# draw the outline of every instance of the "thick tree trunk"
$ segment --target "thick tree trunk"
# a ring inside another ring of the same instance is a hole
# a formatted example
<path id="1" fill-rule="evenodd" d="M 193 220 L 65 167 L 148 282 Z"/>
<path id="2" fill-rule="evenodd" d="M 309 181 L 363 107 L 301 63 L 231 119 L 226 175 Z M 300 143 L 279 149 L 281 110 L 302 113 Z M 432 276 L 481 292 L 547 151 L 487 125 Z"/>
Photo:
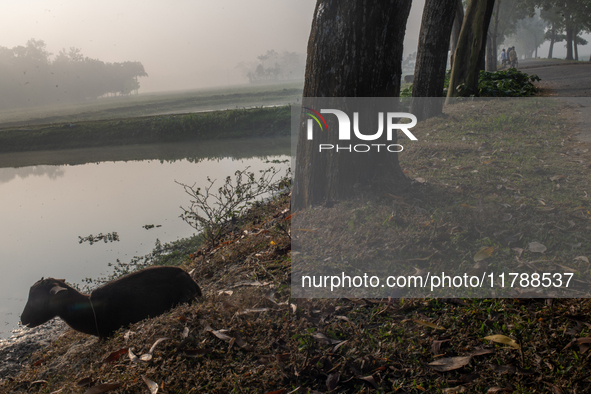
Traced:
<path id="1" fill-rule="evenodd" d="M 553 55 L 554 39 L 554 33 L 553 36 L 550 41 L 549 51 L 548 55 L 548 59 L 552 59 Z"/>
<path id="2" fill-rule="evenodd" d="M 463 7 L 462 0 L 457 0 L 456 4 L 456 8 L 454 20 L 452 28 L 450 43 L 450 68 L 454 67 L 453 66 L 455 54 L 464 17 L 464 11 Z"/>
<path id="3" fill-rule="evenodd" d="M 411 0 L 388 0 L 384 1 L 374 0 L 318 0 L 308 45 L 304 92 L 304 97 L 394 97 L 399 95 L 400 88 L 401 62 L 405 29 Z"/>
<path id="4" fill-rule="evenodd" d="M 303 97 L 399 97 L 404 34 L 412 0 L 317 0 L 308 46 L 304 91 Z M 343 199 L 352 195 L 356 184 L 366 184 L 378 175 L 385 176 L 392 182 L 407 182 L 398 163 L 397 155 L 388 152 L 367 154 L 349 154 L 345 152 L 318 152 L 317 147 L 307 142 L 306 132 L 300 130 L 298 142 L 294 181 L 293 209 L 297 210 L 326 201 Z"/>
<path id="5" fill-rule="evenodd" d="M 463 25 L 461 30 L 453 68 L 451 74 L 450 87 L 448 90 L 448 98 L 453 97 L 477 95 L 478 89 L 478 80 L 481 62 L 484 58 L 484 53 L 486 46 L 486 38 L 495 2 L 494 0 L 470 0 L 467 7 Z"/>
<path id="6" fill-rule="evenodd" d="M 443 92 L 450 36 L 457 7 L 457 0 L 426 0 L 422 17 L 412 91 L 412 97 L 443 97 Z M 442 114 L 443 100 L 413 100 L 409 111 L 422 120 Z"/>

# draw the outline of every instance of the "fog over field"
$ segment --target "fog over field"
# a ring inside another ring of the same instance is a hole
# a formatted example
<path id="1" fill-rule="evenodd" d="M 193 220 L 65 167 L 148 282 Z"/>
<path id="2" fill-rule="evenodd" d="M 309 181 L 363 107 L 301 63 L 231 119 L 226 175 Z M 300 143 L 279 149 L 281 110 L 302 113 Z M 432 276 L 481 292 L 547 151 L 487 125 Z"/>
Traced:
<path id="1" fill-rule="evenodd" d="M 52 61 L 62 49 L 78 48 L 82 56 L 108 63 L 141 62 L 149 77 L 139 77 L 140 93 L 240 84 L 248 82 L 244 70 L 236 66 L 241 63 L 247 66 L 257 63 L 257 57 L 273 50 L 280 54 L 291 51 L 304 57 L 316 0 L 206 0 L 174 0 L 170 1 L 138 0 L 103 0 L 99 1 L 53 0 L 24 0 L 4 2 L 0 16 L 0 48 L 25 47 L 30 39 L 43 40 Z M 415 52 L 422 1 L 416 1 L 407 29 L 407 53 Z M 29 80 L 18 80 L 24 85 Z"/>

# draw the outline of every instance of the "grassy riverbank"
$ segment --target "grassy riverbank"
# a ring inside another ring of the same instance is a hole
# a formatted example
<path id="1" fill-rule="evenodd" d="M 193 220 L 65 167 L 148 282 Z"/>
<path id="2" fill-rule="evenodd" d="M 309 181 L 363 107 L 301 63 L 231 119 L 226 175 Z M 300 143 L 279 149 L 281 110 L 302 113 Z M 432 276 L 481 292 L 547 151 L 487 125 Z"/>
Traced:
<path id="1" fill-rule="evenodd" d="M 522 289 L 508 298 L 374 299 L 291 299 L 291 238 L 329 233 L 334 246 L 351 247 L 351 259 L 367 259 L 389 244 L 396 248 L 388 253 L 415 261 L 417 266 L 445 260 L 474 269 L 477 251 L 487 247 L 487 265 L 512 264 L 522 271 L 575 272 L 581 288 L 589 273 L 591 214 L 589 177 L 585 175 L 591 163 L 590 144 L 576 140 L 572 109 L 558 102 L 496 100 L 484 102 L 469 102 L 446 108 L 446 116 L 416 125 L 421 144 L 408 144 L 400 163 L 413 185 L 398 194 L 365 195 L 330 206 L 318 206 L 306 212 L 326 219 L 316 228 L 290 228 L 291 213 L 288 194 L 257 206 L 237 221 L 235 229 L 216 248 L 195 246 L 179 253 L 185 269 L 193 271 L 205 295 L 201 300 L 124 329 L 105 342 L 70 330 L 45 350 L 35 353 L 21 374 L 0 384 L 0 392 L 22 393 L 84 392 L 82 387 L 94 386 L 94 392 L 111 387 L 114 393 L 144 393 L 149 387 L 168 393 L 273 393 L 278 394 L 324 392 L 353 393 L 546 393 L 586 392 L 590 382 L 588 369 L 591 299 L 515 298 Z M 386 242 L 350 243 L 349 235 L 379 232 L 390 238 Z M 132 355 L 152 354 L 149 361 L 138 361 Z M 546 245 L 545 251 L 529 246 L 533 241 Z"/>
<path id="2" fill-rule="evenodd" d="M 72 123 L 46 124 L 21 127 L 9 127 L 0 129 L 0 153 L 41 150 L 67 149 L 92 147 L 189 141 L 193 140 L 276 136 L 290 134 L 290 106 L 260 108 L 227 110 L 187 114 L 155 116 L 104 120 L 84 121 Z"/>

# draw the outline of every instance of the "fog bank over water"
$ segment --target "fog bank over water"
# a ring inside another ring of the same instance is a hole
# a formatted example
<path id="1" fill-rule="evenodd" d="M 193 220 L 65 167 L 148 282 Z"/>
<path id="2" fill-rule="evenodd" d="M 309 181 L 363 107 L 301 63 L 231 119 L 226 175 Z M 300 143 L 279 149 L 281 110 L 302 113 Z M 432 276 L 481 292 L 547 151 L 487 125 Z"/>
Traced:
<path id="1" fill-rule="evenodd" d="M 251 0 L 247 1 L 231 0 L 206 1 L 202 0 L 143 1 L 135 0 L 120 1 L 112 0 L 91 1 L 59 0 L 25 0 L 4 3 L 0 17 L 0 47 L 9 48 L 25 46 L 29 39 L 43 40 L 53 59 L 62 49 L 79 48 L 83 56 L 109 63 L 142 62 L 148 77 L 140 77 L 140 93 L 233 85 L 249 82 L 244 73 L 237 65 L 242 62 L 258 62 L 257 58 L 272 49 L 280 54 L 286 52 L 305 54 L 316 0 Z M 414 1 L 408 24 L 405 53 L 415 52 L 423 1 Z"/>

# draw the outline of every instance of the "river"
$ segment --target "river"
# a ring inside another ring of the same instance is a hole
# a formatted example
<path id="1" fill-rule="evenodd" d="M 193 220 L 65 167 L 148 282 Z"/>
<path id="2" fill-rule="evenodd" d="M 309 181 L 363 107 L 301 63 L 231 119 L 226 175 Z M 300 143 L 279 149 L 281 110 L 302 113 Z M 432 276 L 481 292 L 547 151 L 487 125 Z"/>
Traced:
<path id="1" fill-rule="evenodd" d="M 142 256 L 152 251 L 157 240 L 164 243 L 191 236 L 196 231 L 178 217 L 182 212 L 180 207 L 189 205 L 189 197 L 177 182 L 204 187 L 208 176 L 221 182 L 236 171 L 249 167 L 253 172 L 273 166 L 287 168 L 288 164 L 270 164 L 266 161 L 290 159 L 290 138 L 267 139 L 209 141 L 193 143 L 87 149 L 62 151 L 13 153 L 0 155 L 0 240 L 0 264 L 2 271 L 0 278 L 0 338 L 5 338 L 16 328 L 31 285 L 43 277 L 63 278 L 72 283 L 82 285 L 85 278 L 105 277 L 113 271 L 108 265 L 118 261 L 128 262 L 135 256 Z M 119 241 L 80 242 L 82 238 L 115 233 L 119 236 Z"/>

